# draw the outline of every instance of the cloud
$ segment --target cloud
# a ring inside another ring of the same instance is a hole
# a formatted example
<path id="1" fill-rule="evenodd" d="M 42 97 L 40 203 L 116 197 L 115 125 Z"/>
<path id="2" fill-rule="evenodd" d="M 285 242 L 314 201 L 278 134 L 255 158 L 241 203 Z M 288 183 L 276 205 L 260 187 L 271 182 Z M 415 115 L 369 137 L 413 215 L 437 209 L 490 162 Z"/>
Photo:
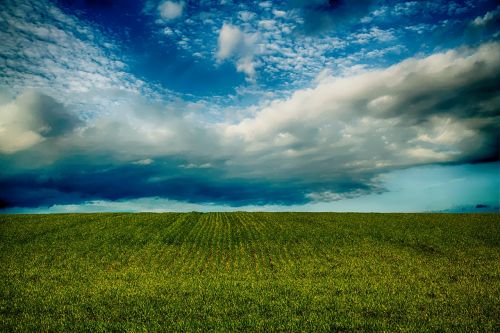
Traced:
<path id="1" fill-rule="evenodd" d="M 0 67 L 0 87 L 8 87 L 12 94 L 20 94 L 27 90 L 42 91 L 51 96 L 57 96 L 58 100 L 82 113 L 90 114 L 105 111 L 110 105 L 121 102 L 121 94 L 133 92 L 143 94 L 154 98 L 155 90 L 149 85 L 127 72 L 126 65 L 117 54 L 117 46 L 95 27 L 64 12 L 51 2 L 27 0 L 4 0 L 0 13 L 0 57 L 3 61 Z"/>
<path id="2" fill-rule="evenodd" d="M 488 12 L 483 16 L 479 16 L 477 17 L 473 20 L 473 24 L 477 26 L 486 26 L 492 24 L 490 25 L 496 24 L 497 26 L 500 20 L 500 6 L 495 9 L 495 10 Z"/>
<path id="3" fill-rule="evenodd" d="M 32 92 L 28 92 L 17 97 L 14 101 L 0 106 L 0 152 L 8 154 L 29 148 L 47 139 L 47 138 L 60 136 L 73 130 L 80 121 L 76 116 L 68 113 L 63 106 L 51 97 Z"/>
<path id="4" fill-rule="evenodd" d="M 188 163 L 190 164 L 183 164 L 179 165 L 179 168 L 190 169 L 205 169 L 214 167 L 209 163 L 198 164 L 192 163 Z"/>
<path id="5" fill-rule="evenodd" d="M 218 60 L 223 60 L 231 56 L 237 49 L 240 45 L 242 41 L 243 37 L 243 33 L 236 27 L 230 24 L 225 23 L 222 27 L 219 33 L 218 42 L 218 51 L 216 56 Z"/>
<path id="6" fill-rule="evenodd" d="M 236 59 L 236 67 L 238 71 L 246 74 L 248 79 L 253 80 L 255 73 L 256 64 L 254 60 L 254 56 L 257 50 L 257 33 L 245 33 L 237 27 L 228 23 L 224 23 L 219 33 L 218 40 L 218 49 L 216 55 L 217 60 L 220 61 L 233 57 Z"/>
<path id="7" fill-rule="evenodd" d="M 267 19 L 259 21 L 259 27 L 264 29 L 271 30 L 275 28 L 276 26 L 276 21 L 274 20 L 270 20 Z"/>
<path id="8" fill-rule="evenodd" d="M 272 6 L 272 2 L 270 1 L 264 1 L 259 3 L 259 7 L 267 9 L 267 8 L 271 8 Z"/>
<path id="9" fill-rule="evenodd" d="M 239 19 L 245 22 L 246 22 L 250 21 L 256 17 L 256 14 L 252 12 L 248 11 L 240 11 L 238 14 Z"/>
<path id="10" fill-rule="evenodd" d="M 362 191 L 358 191 L 360 190 L 350 192 L 342 193 L 337 193 L 327 190 L 328 191 L 306 193 L 306 198 L 310 199 L 312 203 L 313 202 L 330 202 L 339 201 L 347 199 L 359 197 L 361 195 L 366 194 Z"/>
<path id="11" fill-rule="evenodd" d="M 285 12 L 287 11 L 277 10 L 276 9 L 271 12 L 277 17 L 285 17 L 287 13 Z"/>
<path id="12" fill-rule="evenodd" d="M 476 17 L 470 24 L 468 33 L 470 34 L 469 38 L 474 41 L 485 39 L 491 39 L 491 37 L 498 39 L 500 36 L 500 5 L 494 10 L 488 12 L 482 16 Z"/>
<path id="13" fill-rule="evenodd" d="M 143 159 L 133 162 L 133 164 L 138 165 L 149 165 L 155 162 L 153 161 L 155 160 L 148 158 L 144 159 Z"/>
<path id="14" fill-rule="evenodd" d="M 185 5 L 186 4 L 182 1 L 178 2 L 170 1 L 167 1 L 169 0 L 161 2 L 158 6 L 158 10 L 161 17 L 167 21 L 175 19 L 181 16 L 183 12 Z"/>
<path id="15" fill-rule="evenodd" d="M 38 94 L 25 94 L 2 105 L 1 120 L 12 129 L 8 136 L 10 140 L 0 154 L 0 200 L 11 206 L 31 206 L 81 202 L 92 200 L 121 200 L 145 197 L 160 197 L 183 201 L 217 203 L 226 205 L 299 204 L 314 201 L 334 200 L 383 191 L 379 175 L 395 170 L 435 163 L 445 164 L 497 160 L 499 155 L 500 111 L 499 85 L 500 61 L 500 43 L 488 43 L 473 49 L 462 48 L 419 58 L 410 58 L 391 67 L 338 77 L 325 72 L 315 87 L 298 90 L 289 97 L 272 100 L 260 107 L 253 107 L 241 121 L 208 122 L 184 112 L 185 104 L 149 102 L 135 94 L 128 95 L 126 104 L 108 108 L 108 112 L 82 122 L 75 121 L 71 111 L 49 97 Z M 27 132 L 37 135 L 37 139 L 17 147 L 11 144 L 25 137 Z"/>
<path id="16" fill-rule="evenodd" d="M 500 104 L 498 78 L 500 67 L 500 45 L 492 42 L 474 50 L 451 51 L 437 54 L 421 59 L 411 58 L 386 69 L 367 72 L 352 76 L 323 78 L 316 88 L 297 91 L 290 99 L 275 101 L 265 108 L 236 124 L 227 126 L 224 131 L 231 142 L 242 140 L 245 154 L 235 157 L 234 164 L 257 177 L 287 178 L 334 187 L 346 181 L 339 189 L 323 189 L 338 193 L 362 188 L 361 183 L 369 189 L 378 187 L 372 182 L 376 174 L 389 170 L 431 163 L 454 163 L 498 159 L 499 125 Z M 283 137 L 287 137 L 287 144 L 283 145 Z"/>
<path id="17" fill-rule="evenodd" d="M 394 32 L 391 30 L 382 30 L 377 27 L 372 27 L 368 30 L 364 30 L 349 37 L 354 40 L 355 43 L 360 44 L 366 44 L 373 41 L 386 42 L 395 40 Z"/>

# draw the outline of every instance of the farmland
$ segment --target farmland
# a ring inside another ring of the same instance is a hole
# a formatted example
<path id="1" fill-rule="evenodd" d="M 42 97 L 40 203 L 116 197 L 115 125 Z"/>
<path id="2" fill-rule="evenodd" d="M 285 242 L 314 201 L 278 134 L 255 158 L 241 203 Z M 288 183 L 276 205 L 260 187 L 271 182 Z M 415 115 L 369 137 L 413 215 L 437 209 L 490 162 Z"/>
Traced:
<path id="1" fill-rule="evenodd" d="M 500 331 L 500 214 L 363 214 L 341 213 L 237 213 L 140 213 L 33 215 L 0 215 L 0 331 L 93 331 L 419 331 Z"/>

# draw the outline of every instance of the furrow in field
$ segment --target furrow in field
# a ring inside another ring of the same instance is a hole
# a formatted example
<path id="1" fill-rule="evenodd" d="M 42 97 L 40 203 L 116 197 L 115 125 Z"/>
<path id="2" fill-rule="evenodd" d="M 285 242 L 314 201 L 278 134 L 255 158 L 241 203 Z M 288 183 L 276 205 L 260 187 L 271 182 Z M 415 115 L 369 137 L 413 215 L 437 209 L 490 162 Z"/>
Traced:
<path id="1" fill-rule="evenodd" d="M 172 242 L 171 244 L 170 259 L 166 268 L 170 271 L 175 274 L 179 273 L 184 261 L 183 245 L 185 241 L 194 227 L 197 219 L 197 217 L 193 216 L 195 214 L 187 213 L 179 220 L 179 224 L 177 228 L 175 228 L 175 234 L 173 234 Z"/>
<path id="2" fill-rule="evenodd" d="M 220 232 L 221 232 L 220 228 L 220 224 L 218 220 L 218 216 L 217 213 L 210 213 L 210 220 L 214 227 L 213 232 L 213 234 L 211 240 L 211 260 L 209 266 L 208 266 L 210 271 L 214 271 L 214 272 L 218 271 L 219 259 L 219 244 Z"/>
<path id="3" fill-rule="evenodd" d="M 207 226 L 205 214 L 199 215 L 198 221 L 196 227 L 196 232 L 190 242 L 190 246 L 188 252 L 189 260 L 185 267 L 184 272 L 188 272 L 190 274 L 195 274 L 199 272 L 199 267 L 204 256 L 206 251 L 204 249 L 202 243 L 206 233 L 207 233 Z"/>
<path id="4" fill-rule="evenodd" d="M 273 260 L 270 255 L 270 247 L 275 244 L 275 239 L 278 235 L 272 232 L 273 231 L 270 224 L 266 223 L 261 213 L 259 213 L 255 223 L 256 228 L 255 229 L 260 239 L 261 246 L 259 247 L 260 251 L 260 258 L 262 266 L 266 274 L 274 272 L 276 268 Z M 248 214 L 249 219 L 252 214 Z"/>
<path id="5" fill-rule="evenodd" d="M 223 246 L 224 240 L 224 224 L 222 220 L 222 214 L 218 212 L 216 214 L 215 212 L 217 224 L 217 231 L 216 235 L 217 243 L 217 252 L 216 250 L 217 265 L 216 269 L 220 274 L 224 269 L 224 250 Z"/>
<path id="6" fill-rule="evenodd" d="M 200 264 L 200 269 L 199 267 L 200 272 L 205 272 L 209 273 L 211 269 L 214 258 L 214 252 L 213 243 L 215 235 L 216 226 L 213 220 L 213 216 L 210 214 L 204 214 L 205 222 L 207 226 L 207 231 L 203 239 L 204 258 L 202 258 Z"/>
<path id="7" fill-rule="evenodd" d="M 270 256 L 270 260 L 274 260 L 279 269 L 289 269 L 293 262 L 291 259 L 289 251 L 289 243 L 287 240 L 290 229 L 289 224 L 290 222 L 283 218 L 279 215 L 275 214 L 268 214 L 260 216 L 264 219 L 267 226 L 273 228 L 272 234 L 276 235 L 272 244 L 273 246 L 271 250 L 275 257 Z"/>
<path id="8" fill-rule="evenodd" d="M 232 246 L 233 240 L 232 227 L 232 223 L 227 213 L 222 213 L 222 218 L 224 225 L 224 254 L 225 264 L 224 262 L 226 272 L 232 272 L 233 266 L 233 255 Z"/>
<path id="9" fill-rule="evenodd" d="M 239 233 L 240 226 L 237 219 L 235 218 L 234 214 L 228 215 L 228 217 L 231 223 L 231 243 L 232 267 L 236 270 L 238 270 L 240 266 L 239 261 L 239 245 L 241 241 Z"/>
<path id="10" fill-rule="evenodd" d="M 214 213 L 214 218 L 215 226 L 213 242 L 214 246 L 214 253 L 213 268 L 216 272 L 220 273 L 221 261 L 222 261 L 221 256 L 222 247 L 221 249 L 222 239 L 222 235 L 223 227 L 221 222 L 219 213 Z"/>
<path id="11" fill-rule="evenodd" d="M 201 257 L 203 252 L 201 245 L 201 240 L 203 237 L 204 232 L 205 234 L 206 223 L 204 214 L 200 214 L 198 218 L 195 226 L 192 230 L 192 237 L 188 238 L 186 242 L 186 259 L 184 265 L 181 270 L 182 273 L 193 273 L 197 272 L 196 268 L 199 263 L 199 257 Z"/>
<path id="12" fill-rule="evenodd" d="M 238 253 L 237 257 L 238 267 L 242 270 L 253 271 L 255 268 L 251 254 L 251 240 L 249 235 L 245 227 L 245 223 L 241 218 L 242 212 L 237 212 L 232 215 L 236 227 L 237 225 L 238 243 Z"/>
<path id="13" fill-rule="evenodd" d="M 246 220 L 243 212 L 237 213 L 237 218 L 240 222 L 242 234 L 245 239 L 244 245 L 243 249 L 245 253 L 245 256 L 247 259 L 248 268 L 252 267 L 255 274 L 259 274 L 260 269 L 255 248 L 256 248 L 256 241 L 254 236 L 250 230 L 250 226 Z"/>
<path id="14" fill-rule="evenodd" d="M 142 267 L 147 266 L 151 270 L 163 270 L 165 260 L 169 257 L 168 252 L 168 248 L 163 242 L 165 232 L 173 228 L 180 217 L 180 213 L 173 213 L 157 214 L 152 213 L 138 215 L 131 225 L 137 227 L 136 240 L 137 248 L 130 251 L 130 256 L 128 262 L 128 266 Z M 130 232 L 133 233 L 132 229 Z"/>
<path id="15" fill-rule="evenodd" d="M 158 214 L 157 222 L 154 223 L 157 225 L 155 241 L 149 250 L 149 256 L 138 256 L 138 260 L 144 264 L 144 258 L 154 257 L 154 261 L 151 264 L 151 269 L 163 272 L 167 271 L 172 272 L 171 267 L 175 257 L 177 237 L 179 233 L 176 231 L 181 227 L 187 216 L 186 214 L 177 213 L 175 214 Z"/>
<path id="16" fill-rule="evenodd" d="M 176 260 L 175 265 L 175 270 L 181 274 L 185 272 L 186 265 L 189 265 L 189 261 L 193 259 L 192 253 L 189 251 L 191 244 L 194 240 L 198 229 L 200 214 L 191 213 L 185 223 L 185 226 L 183 230 L 184 236 L 178 246 L 178 251 Z"/>
<path id="17" fill-rule="evenodd" d="M 201 227 L 201 231 L 199 239 L 197 243 L 197 250 L 198 248 L 195 264 L 192 269 L 192 273 L 201 273 L 205 271 L 207 267 L 207 264 L 210 259 L 210 249 L 211 239 L 213 231 L 213 225 L 211 222 L 209 214 L 203 214 L 200 218 Z"/>
<path id="18" fill-rule="evenodd" d="M 230 267 L 231 271 L 237 271 L 239 266 L 238 263 L 238 256 L 239 258 L 238 252 L 239 246 L 238 248 L 239 243 L 238 230 L 239 227 L 236 220 L 233 214 L 224 213 L 229 227 L 229 251 Z"/>
<path id="19" fill-rule="evenodd" d="M 246 231 L 248 235 L 249 241 L 249 251 L 253 260 L 255 268 L 255 272 L 257 275 L 261 275 L 265 274 L 265 267 L 263 257 L 262 248 L 264 245 L 258 231 L 258 222 L 254 219 L 250 219 L 249 213 L 241 213 L 239 216 Z"/>

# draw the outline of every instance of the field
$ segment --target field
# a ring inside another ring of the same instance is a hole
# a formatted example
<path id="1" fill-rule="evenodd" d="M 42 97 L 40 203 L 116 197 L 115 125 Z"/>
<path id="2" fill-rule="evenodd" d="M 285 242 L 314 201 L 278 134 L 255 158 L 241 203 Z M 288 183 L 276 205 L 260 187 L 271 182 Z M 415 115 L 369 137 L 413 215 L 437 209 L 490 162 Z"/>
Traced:
<path id="1" fill-rule="evenodd" d="M 500 332 L 500 214 L 366 214 L 336 213 L 214 213 L 19 215 L 0 215 L 0 332 L 153 331 L 327 331 Z"/>

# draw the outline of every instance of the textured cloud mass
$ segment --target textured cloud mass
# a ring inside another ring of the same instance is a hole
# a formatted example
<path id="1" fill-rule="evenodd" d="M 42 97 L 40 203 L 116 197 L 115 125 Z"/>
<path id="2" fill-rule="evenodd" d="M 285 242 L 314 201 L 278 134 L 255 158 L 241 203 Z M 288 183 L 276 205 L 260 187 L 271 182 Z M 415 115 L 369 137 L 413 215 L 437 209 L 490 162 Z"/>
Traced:
<path id="1" fill-rule="evenodd" d="M 48 96 L 37 94 L 33 92 L 29 92 L 20 96 L 16 100 L 0 106 L 0 152 L 7 154 L 26 149 L 50 137 L 58 137 L 73 129 L 80 122 L 75 116 L 67 112 L 64 107 L 52 98 Z"/>
<path id="2" fill-rule="evenodd" d="M 387 176 L 433 165 L 449 169 L 461 164 L 499 160 L 500 146 L 500 50 L 498 22 L 499 6 L 491 2 L 417 1 L 400 2 L 301 0 L 285 2 L 259 1 L 236 2 L 228 1 L 208 2 L 148 0 L 144 2 L 126 1 L 106 6 L 86 6 L 84 2 L 57 2 L 25 0 L 4 0 L 0 12 L 0 196 L 0 208 L 79 204 L 83 202 L 140 202 L 145 198 L 199 205 L 210 203 L 222 207 L 270 207 L 341 202 L 394 193 Z"/>
<path id="3" fill-rule="evenodd" d="M 328 168 L 332 168 L 332 163 L 341 168 L 344 158 L 348 156 L 346 168 L 352 168 L 352 161 L 371 169 L 376 169 L 377 165 L 390 166 L 421 163 L 456 161 L 460 159 L 480 159 L 496 154 L 496 134 L 499 106 L 499 44 L 486 44 L 477 50 L 450 51 L 421 59 L 410 59 L 384 70 L 373 71 L 358 75 L 338 78 L 332 77 L 325 78 L 316 88 L 296 92 L 289 100 L 275 101 L 252 117 L 230 126 L 226 130 L 227 135 L 242 138 L 249 152 L 269 151 L 277 147 L 288 148 L 282 150 L 283 157 L 290 157 L 313 153 L 325 160 Z M 366 158 L 359 160 L 360 155 Z"/>
<path id="4" fill-rule="evenodd" d="M 106 114 L 81 123 L 75 120 L 71 112 L 46 95 L 30 93 L 0 106 L 2 163 L 5 167 L 0 198 L 9 205 L 46 204 L 65 200 L 134 198 L 153 195 L 188 201 L 237 204 L 274 203 L 287 204 L 323 200 L 335 200 L 381 190 L 377 177 L 384 172 L 411 166 L 435 163 L 454 163 L 498 159 L 500 127 L 500 43 L 488 43 L 478 48 L 454 50 L 419 59 L 411 58 L 388 68 L 344 77 L 324 76 L 316 87 L 295 92 L 290 98 L 271 101 L 264 107 L 240 121 L 211 123 L 199 121 L 171 106 L 152 104 L 136 97 L 127 106 L 109 110 Z M 25 160 L 35 160 L 34 164 L 22 165 Z"/>

